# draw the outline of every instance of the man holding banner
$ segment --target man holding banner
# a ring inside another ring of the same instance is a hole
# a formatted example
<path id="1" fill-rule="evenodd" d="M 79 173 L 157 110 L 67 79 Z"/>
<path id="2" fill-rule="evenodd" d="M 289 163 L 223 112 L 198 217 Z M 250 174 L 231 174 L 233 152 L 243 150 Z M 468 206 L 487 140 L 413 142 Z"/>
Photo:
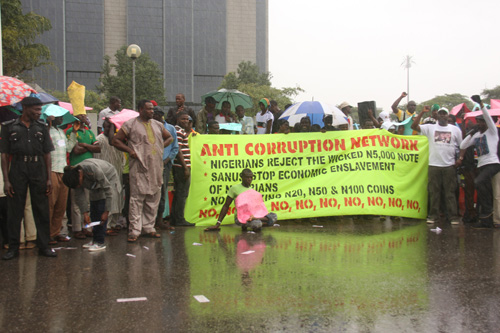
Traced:
<path id="1" fill-rule="evenodd" d="M 430 205 L 427 223 L 433 224 L 439 217 L 440 200 L 444 193 L 447 215 L 451 220 L 451 224 L 459 224 L 460 219 L 458 215 L 457 204 L 455 193 L 457 188 L 457 177 L 455 165 L 456 161 L 456 154 L 462 141 L 462 134 L 459 128 L 448 124 L 448 119 L 449 111 L 445 108 L 440 108 L 437 114 L 437 125 L 432 123 L 419 125 L 421 119 L 424 113 L 430 112 L 430 106 L 425 106 L 422 113 L 418 114 L 411 126 L 412 130 L 419 131 L 429 139 L 429 158 L 428 181 L 428 189 L 430 197 Z"/>

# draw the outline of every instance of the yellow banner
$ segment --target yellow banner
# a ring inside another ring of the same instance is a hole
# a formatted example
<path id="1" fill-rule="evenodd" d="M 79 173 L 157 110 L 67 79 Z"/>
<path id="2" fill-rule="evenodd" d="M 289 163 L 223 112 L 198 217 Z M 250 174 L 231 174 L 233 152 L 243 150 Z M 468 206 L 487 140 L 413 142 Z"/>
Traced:
<path id="1" fill-rule="evenodd" d="M 69 98 L 73 108 L 73 115 L 75 116 L 81 114 L 86 114 L 86 111 L 84 107 L 85 91 L 85 86 L 81 85 L 74 81 L 73 80 L 69 87 L 68 85 L 67 90 Z"/>
<path id="2" fill-rule="evenodd" d="M 191 222 L 200 225 L 211 225 L 215 223 L 230 186 L 241 183 L 240 172 L 247 167 L 254 172 L 253 188 L 261 193 L 268 209 L 277 214 L 279 220 L 342 215 L 382 215 L 415 218 L 425 218 L 427 211 L 428 140 L 423 136 L 403 136 L 392 134 L 384 130 L 339 131 L 322 133 L 301 133 L 262 135 L 199 135 L 190 137 L 191 161 L 191 184 L 184 217 Z M 222 224 L 234 223 L 234 203 Z"/>

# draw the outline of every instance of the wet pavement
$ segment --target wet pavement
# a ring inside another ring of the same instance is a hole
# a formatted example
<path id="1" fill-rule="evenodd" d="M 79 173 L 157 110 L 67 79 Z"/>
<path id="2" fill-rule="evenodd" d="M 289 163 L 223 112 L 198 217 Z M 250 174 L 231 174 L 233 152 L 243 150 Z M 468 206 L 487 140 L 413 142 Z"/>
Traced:
<path id="1" fill-rule="evenodd" d="M 86 241 L 74 240 L 61 246 L 77 249 L 60 249 L 58 259 L 39 257 L 35 250 L 24 250 L 16 260 L 0 262 L 0 332 L 9 332 L 282 332 L 500 332 L 500 230 L 476 230 L 460 225 L 437 224 L 444 230 L 438 235 L 423 220 L 374 220 L 324 219 L 302 222 L 280 222 L 280 227 L 265 228 L 261 233 L 244 233 L 236 226 L 224 226 L 220 232 L 204 232 L 202 227 L 178 228 L 173 234 L 163 230 L 161 239 L 140 238 L 136 244 L 127 244 L 125 232 L 115 237 L 107 237 L 107 250 L 91 253 L 80 248 Z M 147 297 L 145 301 L 117 302 L 118 298 Z M 210 302 L 200 303 L 193 296 L 204 295 Z"/>

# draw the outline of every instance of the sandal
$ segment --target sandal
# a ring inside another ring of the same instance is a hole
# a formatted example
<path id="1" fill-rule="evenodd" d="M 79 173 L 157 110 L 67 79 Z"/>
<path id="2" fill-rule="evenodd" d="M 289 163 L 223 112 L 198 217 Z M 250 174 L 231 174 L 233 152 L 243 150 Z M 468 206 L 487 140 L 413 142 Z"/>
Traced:
<path id="1" fill-rule="evenodd" d="M 70 240 L 71 239 L 67 236 L 65 236 L 59 235 L 55 237 L 55 240 L 58 242 L 69 242 Z"/>
<path id="2" fill-rule="evenodd" d="M 135 236 L 128 236 L 127 241 L 131 243 L 135 242 L 137 241 L 137 237 Z"/>
<path id="3" fill-rule="evenodd" d="M 161 236 L 160 234 L 155 232 L 150 232 L 152 233 L 148 233 L 144 235 L 145 237 L 154 238 L 160 238 Z"/>
<path id="4" fill-rule="evenodd" d="M 106 235 L 109 236 L 117 236 L 118 234 L 118 232 L 112 229 L 108 229 L 106 232 Z"/>
<path id="5" fill-rule="evenodd" d="M 74 238 L 79 239 L 86 239 L 86 236 L 84 232 L 80 231 L 73 234 L 73 236 Z"/>

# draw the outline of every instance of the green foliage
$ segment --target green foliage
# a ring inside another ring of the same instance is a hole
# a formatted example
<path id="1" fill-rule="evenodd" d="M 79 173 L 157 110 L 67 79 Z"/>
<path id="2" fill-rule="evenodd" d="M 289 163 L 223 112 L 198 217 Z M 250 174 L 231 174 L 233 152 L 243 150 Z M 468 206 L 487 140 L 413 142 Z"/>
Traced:
<path id="1" fill-rule="evenodd" d="M 108 100 L 104 98 L 96 92 L 91 90 L 86 89 L 85 96 L 85 100 L 84 102 L 85 106 L 91 107 L 94 109 L 86 112 L 90 113 L 97 113 L 108 106 Z M 70 103 L 69 97 L 66 91 L 53 90 L 48 92 L 49 93 L 61 101 Z"/>
<path id="2" fill-rule="evenodd" d="M 18 76 L 25 72 L 40 66 L 50 64 L 50 51 L 48 47 L 42 44 L 34 42 L 36 38 L 44 32 L 52 28 L 50 20 L 42 16 L 32 12 L 25 14 L 22 13 L 22 6 L 20 0 L 0 0 L 1 10 L 2 38 L 3 64 L 3 73 L 7 76 Z"/>
<path id="3" fill-rule="evenodd" d="M 117 64 L 111 64 L 109 56 L 104 56 L 104 63 L 101 70 L 100 86 L 97 87 L 98 91 L 104 94 L 107 100 L 114 95 L 121 98 L 123 108 L 136 109 L 132 105 L 132 61 L 126 54 L 126 45 L 116 51 L 115 58 Z M 165 90 L 163 87 L 163 78 L 158 64 L 153 61 L 148 54 L 143 53 L 136 61 L 135 79 L 136 85 L 136 102 L 142 99 L 154 100 L 160 105 L 166 105 Z"/>
<path id="4" fill-rule="evenodd" d="M 286 104 L 293 104 L 292 99 L 300 92 L 305 91 L 299 87 L 288 87 L 280 89 L 272 87 L 270 80 L 273 76 L 268 72 L 261 73 L 257 65 L 248 61 L 242 61 L 238 66 L 237 73 L 233 72 L 228 73 L 224 78 L 219 89 L 225 88 L 228 89 L 236 89 L 249 95 L 253 101 L 253 110 L 247 113 L 253 115 L 259 110 L 258 103 L 260 99 L 267 98 L 270 100 L 276 100 L 279 107 L 283 109 Z"/>
<path id="5" fill-rule="evenodd" d="M 417 111 L 420 112 L 423 108 L 423 106 L 432 106 L 433 104 L 437 104 L 441 107 L 446 107 L 449 111 L 455 106 L 462 103 L 466 103 L 467 106 L 470 110 L 473 106 L 472 103 L 467 96 L 457 93 L 452 94 L 446 94 L 434 97 L 434 98 L 427 101 L 422 102 L 417 105 Z"/>
<path id="6" fill-rule="evenodd" d="M 481 94 L 484 98 L 485 102 L 488 100 L 495 99 L 500 99 L 500 85 L 499 85 L 494 88 L 490 89 L 484 89 L 481 93 Z"/>

